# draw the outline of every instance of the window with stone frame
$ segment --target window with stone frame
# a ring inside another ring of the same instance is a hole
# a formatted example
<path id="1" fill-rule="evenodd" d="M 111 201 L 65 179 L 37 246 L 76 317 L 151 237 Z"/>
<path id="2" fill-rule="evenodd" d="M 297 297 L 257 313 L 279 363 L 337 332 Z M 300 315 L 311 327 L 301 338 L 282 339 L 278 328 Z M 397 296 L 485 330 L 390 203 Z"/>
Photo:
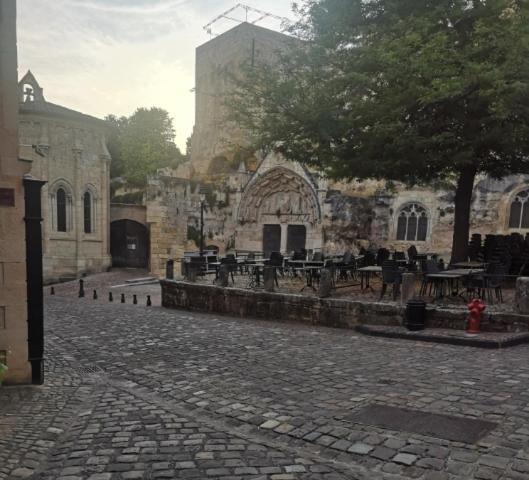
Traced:
<path id="1" fill-rule="evenodd" d="M 529 189 L 527 189 L 522 191 L 517 194 L 512 202 L 510 207 L 509 224 L 509 228 L 514 229 L 529 229 Z"/>
<path id="2" fill-rule="evenodd" d="M 421 205 L 417 203 L 408 203 L 399 210 L 397 217 L 397 226 L 396 239 L 403 241 L 426 241 L 428 232 L 428 224 L 429 220 L 427 210 Z"/>

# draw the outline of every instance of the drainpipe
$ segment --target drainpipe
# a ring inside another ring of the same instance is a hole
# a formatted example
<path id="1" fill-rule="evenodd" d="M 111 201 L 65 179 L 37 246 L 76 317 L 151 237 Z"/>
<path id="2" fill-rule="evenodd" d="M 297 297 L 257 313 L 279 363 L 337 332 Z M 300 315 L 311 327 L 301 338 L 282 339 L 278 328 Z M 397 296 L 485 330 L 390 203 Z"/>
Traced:
<path id="1" fill-rule="evenodd" d="M 28 358 L 31 364 L 33 384 L 42 384 L 44 380 L 44 367 L 43 363 L 44 349 L 43 304 L 43 275 L 42 252 L 42 235 L 41 188 L 47 182 L 34 179 L 27 174 L 23 180 L 25 195 L 25 211 L 26 253 L 27 299 L 28 345 Z"/>

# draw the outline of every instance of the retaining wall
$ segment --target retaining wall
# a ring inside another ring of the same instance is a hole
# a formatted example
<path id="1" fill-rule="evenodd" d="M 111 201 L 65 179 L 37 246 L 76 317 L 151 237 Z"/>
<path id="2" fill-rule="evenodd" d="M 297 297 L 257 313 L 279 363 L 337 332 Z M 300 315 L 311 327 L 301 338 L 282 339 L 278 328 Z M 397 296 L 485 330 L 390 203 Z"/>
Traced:
<path id="1" fill-rule="evenodd" d="M 161 280 L 163 307 L 243 317 L 268 319 L 278 321 L 292 321 L 324 326 L 344 328 L 352 328 L 361 324 L 402 326 L 406 307 L 390 303 L 359 301 L 337 298 L 319 298 L 315 296 L 247 290 L 238 288 L 224 288 L 212 285 L 172 280 Z M 463 309 L 449 309 L 428 305 L 427 311 L 426 327 L 465 329 L 468 313 Z M 508 332 L 529 331 L 529 316 L 506 313 L 487 313 L 482 324 L 482 330 Z"/>

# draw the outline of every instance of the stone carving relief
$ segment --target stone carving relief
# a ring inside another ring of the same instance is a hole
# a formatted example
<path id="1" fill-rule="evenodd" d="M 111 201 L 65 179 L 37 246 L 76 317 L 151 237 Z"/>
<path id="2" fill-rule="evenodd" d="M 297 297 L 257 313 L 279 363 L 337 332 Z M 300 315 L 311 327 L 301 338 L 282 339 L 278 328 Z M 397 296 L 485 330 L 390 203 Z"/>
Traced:
<path id="1" fill-rule="evenodd" d="M 317 196 L 315 191 L 302 177 L 288 169 L 277 167 L 252 181 L 246 188 L 239 209 L 238 220 L 242 223 L 252 222 L 257 223 L 264 223 L 274 221 L 279 221 L 287 223 L 291 221 L 314 224 L 321 221 L 321 214 Z"/>

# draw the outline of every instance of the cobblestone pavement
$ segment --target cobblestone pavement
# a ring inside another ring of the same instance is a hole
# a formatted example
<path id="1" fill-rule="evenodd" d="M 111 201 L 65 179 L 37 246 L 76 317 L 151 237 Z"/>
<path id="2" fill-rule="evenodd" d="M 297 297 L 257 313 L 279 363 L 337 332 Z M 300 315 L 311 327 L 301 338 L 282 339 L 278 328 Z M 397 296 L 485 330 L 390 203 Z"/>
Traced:
<path id="1" fill-rule="evenodd" d="M 57 296 L 46 296 L 47 382 L 43 387 L 9 387 L 0 389 L 0 478 L 85 479 L 95 480 L 148 478 L 291 479 L 529 479 L 529 346 L 522 346 L 496 351 L 361 336 L 349 331 L 264 321 L 244 320 L 127 304 L 109 303 L 105 297 L 77 299 L 73 286 L 56 286 Z M 348 415 L 367 405 L 376 403 L 444 414 L 491 420 L 499 425 L 474 446 L 401 431 L 392 431 L 347 421 Z M 105 276 L 86 279 L 103 290 Z M 144 291 L 154 295 L 157 286 L 143 286 Z M 141 287 L 133 287 L 142 299 Z"/>

